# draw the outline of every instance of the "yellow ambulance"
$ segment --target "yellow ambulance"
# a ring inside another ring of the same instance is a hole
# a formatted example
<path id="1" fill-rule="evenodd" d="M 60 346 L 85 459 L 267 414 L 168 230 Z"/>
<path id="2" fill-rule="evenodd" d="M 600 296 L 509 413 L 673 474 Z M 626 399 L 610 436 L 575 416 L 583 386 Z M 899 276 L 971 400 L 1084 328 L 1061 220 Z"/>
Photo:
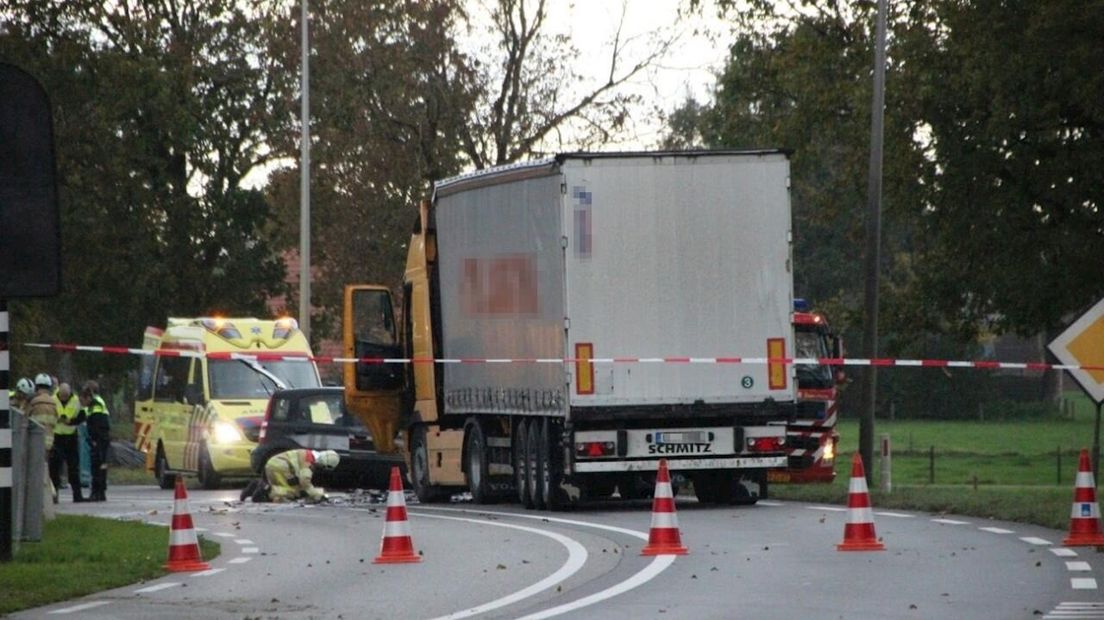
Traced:
<path id="1" fill-rule="evenodd" d="M 202 317 L 198 318 L 169 318 L 165 329 L 146 328 L 143 348 L 150 352 L 142 358 L 135 401 L 135 447 L 147 454 L 146 463 L 163 489 L 173 488 L 176 473 L 197 475 L 204 488 L 217 488 L 224 477 L 252 476 L 250 454 L 257 441 L 269 397 L 277 387 L 321 387 L 320 378 L 307 341 L 294 319 L 260 320 L 253 318 Z"/>

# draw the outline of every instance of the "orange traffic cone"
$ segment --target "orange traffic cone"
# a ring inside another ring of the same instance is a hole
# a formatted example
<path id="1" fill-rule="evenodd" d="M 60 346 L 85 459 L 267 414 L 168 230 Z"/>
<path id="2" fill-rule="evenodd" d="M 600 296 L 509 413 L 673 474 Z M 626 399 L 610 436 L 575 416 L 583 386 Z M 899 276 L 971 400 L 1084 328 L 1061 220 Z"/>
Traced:
<path id="1" fill-rule="evenodd" d="M 1074 498 L 1072 506 L 1069 537 L 1063 540 L 1063 546 L 1104 546 L 1104 536 L 1101 532 L 1100 525 L 1100 513 L 1095 494 L 1095 483 L 1091 468 L 1088 450 L 1082 449 L 1080 455 L 1078 472 L 1076 477 Z"/>
<path id="2" fill-rule="evenodd" d="M 372 563 L 406 563 L 421 562 L 421 557 L 414 552 L 405 503 L 405 498 L 398 466 L 392 467 L 387 502 L 387 510 L 380 554 Z"/>
<path id="3" fill-rule="evenodd" d="M 660 459 L 653 501 L 652 517 L 648 543 L 642 550 L 641 555 L 649 556 L 673 554 L 678 555 L 684 555 L 689 552 L 681 543 L 673 494 L 666 459 Z"/>
<path id="4" fill-rule="evenodd" d="M 171 572 L 203 571 L 209 569 L 209 565 L 202 561 L 197 537 L 188 505 L 188 499 L 183 479 L 178 475 L 176 479 L 174 499 L 174 508 L 170 532 L 168 560 L 164 567 Z"/>
<path id="5" fill-rule="evenodd" d="M 862 459 L 857 452 L 853 457 L 848 503 L 848 521 L 845 526 L 844 541 L 836 546 L 839 551 L 867 551 L 884 550 L 884 544 L 877 539 Z"/>

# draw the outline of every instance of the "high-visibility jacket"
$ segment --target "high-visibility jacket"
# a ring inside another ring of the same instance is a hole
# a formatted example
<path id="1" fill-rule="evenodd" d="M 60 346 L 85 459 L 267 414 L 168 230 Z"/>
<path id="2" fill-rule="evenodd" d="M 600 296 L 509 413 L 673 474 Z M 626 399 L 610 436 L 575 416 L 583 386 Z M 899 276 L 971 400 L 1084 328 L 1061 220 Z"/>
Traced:
<path id="1" fill-rule="evenodd" d="M 28 418 L 42 426 L 45 431 L 45 442 L 46 450 L 52 449 L 54 438 L 54 430 L 58 417 L 56 403 L 52 395 L 40 391 L 33 396 L 27 408 L 27 414 Z"/>
<path id="2" fill-rule="evenodd" d="M 324 491 L 312 484 L 313 471 L 312 466 L 316 460 L 314 451 L 306 449 L 296 449 L 280 453 L 270 458 L 265 465 L 265 476 L 270 486 L 269 495 L 272 501 L 279 502 L 293 500 L 303 496 L 312 501 L 320 501 L 324 496 Z"/>
<path id="3" fill-rule="evenodd" d="M 106 440 L 110 434 L 110 421 L 109 412 L 103 399 L 98 395 L 94 395 L 89 406 L 82 408 L 78 416 L 78 422 L 86 422 L 89 436 L 91 440 Z"/>
<path id="4" fill-rule="evenodd" d="M 58 417 L 58 422 L 55 427 L 55 435 L 72 435 L 77 433 L 78 424 L 77 422 L 80 409 L 79 398 L 75 395 L 71 394 L 67 402 L 62 402 L 55 393 L 54 398 L 57 409 Z"/>

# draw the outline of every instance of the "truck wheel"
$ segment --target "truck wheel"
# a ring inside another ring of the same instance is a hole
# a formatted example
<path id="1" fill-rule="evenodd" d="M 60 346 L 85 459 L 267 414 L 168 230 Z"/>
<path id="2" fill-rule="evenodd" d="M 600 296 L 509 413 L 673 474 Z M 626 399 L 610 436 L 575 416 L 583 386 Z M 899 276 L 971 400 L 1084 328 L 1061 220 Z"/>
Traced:
<path id="1" fill-rule="evenodd" d="M 167 473 L 169 468 L 162 445 L 159 441 L 157 448 L 154 467 L 154 475 L 159 487 L 164 490 L 173 489 L 175 485 L 175 476 L 171 474 Z"/>
<path id="2" fill-rule="evenodd" d="M 221 481 L 221 477 L 214 469 L 206 443 L 200 446 L 198 474 L 199 481 L 204 489 L 212 490 L 219 488 Z"/>
<path id="3" fill-rule="evenodd" d="M 558 511 L 564 509 L 564 503 L 560 486 L 562 479 L 562 472 L 559 441 L 560 434 L 558 424 L 547 418 L 543 418 L 540 425 L 539 459 L 542 472 L 540 480 L 541 497 L 546 508 L 553 511 Z"/>
<path id="4" fill-rule="evenodd" d="M 698 501 L 702 503 L 731 504 L 734 496 L 734 476 L 726 472 L 719 472 L 712 471 L 699 473 L 693 477 L 693 484 Z"/>
<path id="5" fill-rule="evenodd" d="M 528 478 L 528 420 L 522 418 L 516 423 L 512 445 L 514 475 L 518 498 L 520 503 L 527 508 L 532 508 L 532 500 L 529 493 Z"/>
<path id="6" fill-rule="evenodd" d="M 411 481 L 415 494 L 421 503 L 432 503 L 446 501 L 450 497 L 442 488 L 429 483 L 429 461 L 425 427 L 421 426 L 415 428 L 411 434 Z"/>
<path id="7" fill-rule="evenodd" d="M 543 464 L 540 459 L 541 431 L 541 425 L 540 420 L 530 420 L 527 426 L 527 483 L 533 509 L 545 509 L 544 499 L 541 489 L 541 482 L 545 475 Z"/>
<path id="8" fill-rule="evenodd" d="M 766 470 L 751 470 L 739 475 L 735 483 L 733 503 L 737 505 L 753 505 L 757 503 L 759 499 L 765 499 L 767 496 L 767 487 Z M 754 486 L 758 486 L 758 493 L 754 494 L 748 489 L 748 485 Z"/>
<path id="9" fill-rule="evenodd" d="M 478 504 L 493 503 L 496 498 L 491 488 L 488 471 L 488 461 L 487 444 L 484 432 L 479 422 L 475 419 L 468 426 L 465 438 L 465 472 L 468 488 L 472 496 L 473 502 Z"/>

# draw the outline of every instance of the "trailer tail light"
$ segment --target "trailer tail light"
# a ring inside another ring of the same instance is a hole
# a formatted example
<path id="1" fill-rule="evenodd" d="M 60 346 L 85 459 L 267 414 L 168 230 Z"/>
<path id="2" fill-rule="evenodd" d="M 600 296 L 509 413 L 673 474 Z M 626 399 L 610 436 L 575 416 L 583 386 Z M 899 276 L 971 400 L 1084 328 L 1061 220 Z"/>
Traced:
<path id="1" fill-rule="evenodd" d="M 825 461 L 832 461 L 835 457 L 837 439 L 834 437 L 826 437 L 826 440 L 824 444 L 823 459 Z"/>
<path id="2" fill-rule="evenodd" d="M 589 395 L 594 394 L 594 370 L 592 360 L 594 353 L 594 347 L 592 343 L 577 343 L 575 347 L 576 383 L 576 393 L 582 395 Z"/>
<path id="3" fill-rule="evenodd" d="M 581 457 L 594 458 L 614 456 L 616 449 L 616 443 L 607 441 L 593 441 L 589 442 L 575 443 L 576 456 Z"/>
<path id="4" fill-rule="evenodd" d="M 747 437 L 747 444 L 748 450 L 752 452 L 774 452 L 781 451 L 785 445 L 785 441 L 784 437 L 767 436 L 765 437 Z"/>

